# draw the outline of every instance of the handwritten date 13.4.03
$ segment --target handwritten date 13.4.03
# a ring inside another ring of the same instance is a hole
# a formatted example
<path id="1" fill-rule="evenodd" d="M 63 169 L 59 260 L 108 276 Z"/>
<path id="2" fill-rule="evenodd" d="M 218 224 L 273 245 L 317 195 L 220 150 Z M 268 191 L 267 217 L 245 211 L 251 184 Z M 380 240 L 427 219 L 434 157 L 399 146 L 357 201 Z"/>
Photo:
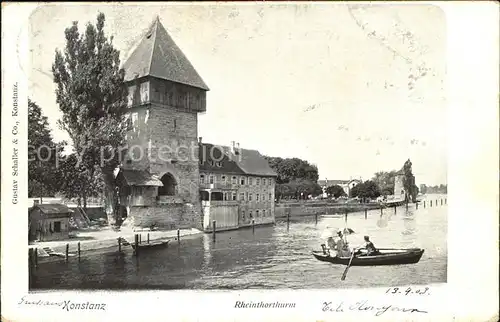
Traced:
<path id="1" fill-rule="evenodd" d="M 387 289 L 386 294 L 395 294 L 401 295 L 399 294 L 406 295 L 430 295 L 430 292 L 428 287 L 418 288 L 414 289 L 416 288 L 409 287 L 405 289 L 403 288 L 394 287 Z"/>

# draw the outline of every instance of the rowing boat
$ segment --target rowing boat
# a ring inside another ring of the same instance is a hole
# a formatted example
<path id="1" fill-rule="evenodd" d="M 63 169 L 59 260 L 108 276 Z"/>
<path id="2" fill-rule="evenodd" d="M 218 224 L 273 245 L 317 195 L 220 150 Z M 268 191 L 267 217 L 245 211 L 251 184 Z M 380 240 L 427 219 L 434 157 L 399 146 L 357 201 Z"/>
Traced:
<path id="1" fill-rule="evenodd" d="M 171 240 L 165 240 L 161 241 L 156 241 L 148 243 L 139 243 L 138 246 L 140 250 L 147 249 L 151 249 L 151 248 L 155 249 L 160 248 L 167 247 L 170 241 Z M 133 243 L 131 243 L 131 245 L 135 251 L 136 248 L 136 245 Z"/>
<path id="2" fill-rule="evenodd" d="M 419 262 L 424 252 L 424 249 L 416 248 L 410 249 L 378 249 L 379 253 L 376 255 L 357 255 L 352 259 L 351 266 L 371 266 L 394 265 L 414 264 Z M 315 258 L 321 261 L 342 265 L 348 265 L 351 257 L 345 257 L 331 256 L 328 252 L 318 251 L 313 251 L 312 253 Z"/>
<path id="3" fill-rule="evenodd" d="M 167 247 L 170 241 L 171 240 L 156 240 L 158 241 L 154 241 L 143 243 L 139 242 L 139 248 L 140 250 L 153 248 L 154 249 L 158 248 Z M 121 244 L 125 246 L 131 246 L 135 251 L 136 247 L 136 244 L 128 241 L 124 238 L 118 238 L 121 239 Z"/>

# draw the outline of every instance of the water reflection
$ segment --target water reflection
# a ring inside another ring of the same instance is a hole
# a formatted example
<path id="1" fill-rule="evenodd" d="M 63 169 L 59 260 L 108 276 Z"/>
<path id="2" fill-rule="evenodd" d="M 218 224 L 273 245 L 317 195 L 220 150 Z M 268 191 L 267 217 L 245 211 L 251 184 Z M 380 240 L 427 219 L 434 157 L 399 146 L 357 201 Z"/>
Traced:
<path id="1" fill-rule="evenodd" d="M 412 235 L 416 233 L 417 231 L 417 223 L 414 212 L 413 210 L 409 210 L 407 211 L 406 211 L 403 217 L 403 224 L 405 229 L 402 232 L 403 235 Z"/>

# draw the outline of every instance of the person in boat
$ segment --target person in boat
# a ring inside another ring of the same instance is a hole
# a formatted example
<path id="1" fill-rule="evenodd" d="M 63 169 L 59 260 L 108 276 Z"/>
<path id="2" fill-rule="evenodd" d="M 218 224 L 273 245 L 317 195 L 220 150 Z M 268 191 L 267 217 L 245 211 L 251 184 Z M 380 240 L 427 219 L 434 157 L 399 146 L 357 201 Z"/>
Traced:
<path id="1" fill-rule="evenodd" d="M 337 252 L 337 257 L 350 257 L 351 255 L 351 253 L 348 246 L 343 237 L 343 234 L 341 230 L 340 229 L 337 233 L 338 238 L 335 242 L 334 248 Z"/>
<path id="2" fill-rule="evenodd" d="M 373 242 L 370 241 L 369 236 L 364 236 L 364 244 L 360 247 L 354 250 L 355 251 L 355 255 L 357 255 L 361 254 L 361 249 L 365 249 L 366 251 L 366 256 L 375 255 L 379 254 L 380 253 L 373 243 Z"/>

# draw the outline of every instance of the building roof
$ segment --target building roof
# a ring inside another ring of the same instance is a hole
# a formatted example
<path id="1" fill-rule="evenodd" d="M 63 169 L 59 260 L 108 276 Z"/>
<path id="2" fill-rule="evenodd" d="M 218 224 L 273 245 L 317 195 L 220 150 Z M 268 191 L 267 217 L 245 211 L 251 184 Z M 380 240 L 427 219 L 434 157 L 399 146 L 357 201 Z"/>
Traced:
<path id="1" fill-rule="evenodd" d="M 210 152 L 206 153 L 208 162 L 202 162 L 200 165 L 200 170 L 203 171 L 230 173 L 236 173 L 260 176 L 277 176 L 277 174 L 269 165 L 266 159 L 256 150 L 236 148 L 234 149 L 227 146 L 217 146 L 210 144 L 203 143 L 200 149 L 200 153 L 204 149 L 209 152 L 211 148 L 216 147 L 224 153 L 224 158 L 221 162 L 220 167 L 210 162 Z M 204 159 L 200 155 L 200 161 Z M 214 158 L 218 158 L 215 154 Z"/>
<path id="2" fill-rule="evenodd" d="M 157 176 L 152 175 L 146 171 L 138 170 L 120 169 L 118 176 L 122 176 L 124 183 L 130 186 L 163 186 L 163 183 L 159 180 Z"/>
<path id="3" fill-rule="evenodd" d="M 132 53 L 125 62 L 123 66 L 125 73 L 124 82 L 131 81 L 135 79 L 147 76 L 151 76 L 170 81 L 180 83 L 202 89 L 208 91 L 209 89 L 188 59 L 170 36 L 157 17 Z"/>
<path id="4" fill-rule="evenodd" d="M 53 203 L 55 204 L 40 204 L 34 205 L 31 209 L 31 210 L 35 209 L 39 209 L 42 213 L 47 215 L 60 214 L 68 214 L 74 212 L 65 205 L 61 204 L 57 204 Z"/>

